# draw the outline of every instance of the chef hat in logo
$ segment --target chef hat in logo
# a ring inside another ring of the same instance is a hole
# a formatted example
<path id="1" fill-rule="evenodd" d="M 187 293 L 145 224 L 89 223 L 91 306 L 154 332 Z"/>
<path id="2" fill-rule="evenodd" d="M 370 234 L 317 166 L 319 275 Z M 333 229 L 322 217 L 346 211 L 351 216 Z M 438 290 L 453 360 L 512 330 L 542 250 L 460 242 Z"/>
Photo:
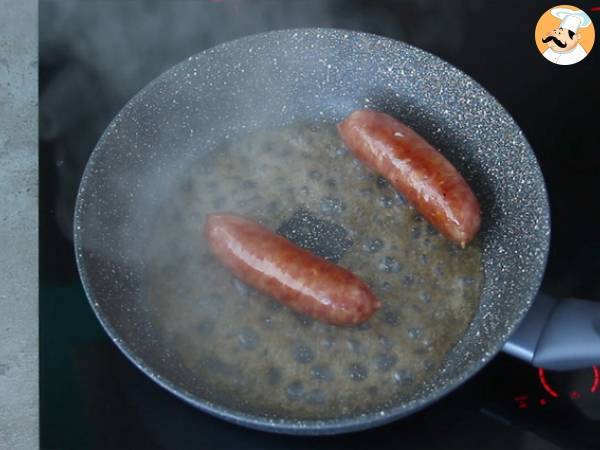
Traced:
<path id="1" fill-rule="evenodd" d="M 551 14 L 561 20 L 560 27 L 564 29 L 569 30 L 576 34 L 579 28 L 584 28 L 590 25 L 591 21 L 589 17 L 584 11 L 580 10 L 573 10 L 565 8 L 554 8 L 551 10 Z"/>

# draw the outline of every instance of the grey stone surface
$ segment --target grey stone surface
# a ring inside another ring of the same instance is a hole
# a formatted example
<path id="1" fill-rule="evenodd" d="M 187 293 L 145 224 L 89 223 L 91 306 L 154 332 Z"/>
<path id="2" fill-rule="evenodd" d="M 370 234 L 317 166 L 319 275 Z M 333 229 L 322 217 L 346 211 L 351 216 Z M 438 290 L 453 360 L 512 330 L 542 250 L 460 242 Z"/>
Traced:
<path id="1" fill-rule="evenodd" d="M 33 0 L 1 0 L 0 29 L 0 265 L 0 449 L 28 450 L 38 448 L 38 257 L 37 234 L 37 18 L 37 2 Z"/>

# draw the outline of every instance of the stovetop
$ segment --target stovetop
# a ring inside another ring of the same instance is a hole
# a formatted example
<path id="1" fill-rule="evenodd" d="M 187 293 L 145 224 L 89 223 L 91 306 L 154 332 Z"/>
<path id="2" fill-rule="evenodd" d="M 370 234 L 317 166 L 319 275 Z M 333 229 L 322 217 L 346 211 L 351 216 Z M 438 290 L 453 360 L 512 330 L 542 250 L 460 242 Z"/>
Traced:
<path id="1" fill-rule="evenodd" d="M 84 164 L 104 128 L 128 99 L 152 79 L 184 58 L 226 40 L 271 29 L 318 26 L 358 29 L 402 40 L 432 52 L 465 71 L 498 98 L 522 128 L 535 151 L 547 182 L 552 214 L 552 241 L 547 270 L 541 289 L 553 295 L 600 299 L 600 217 L 592 211 L 597 206 L 600 136 L 597 131 L 600 91 L 597 86 L 600 52 L 597 48 L 583 62 L 571 67 L 553 66 L 536 52 L 532 34 L 538 18 L 553 3 L 419 0 L 403 1 L 254 1 L 238 0 L 184 1 L 40 1 L 40 340 L 41 448 L 147 449 L 228 448 L 400 448 L 600 448 L 600 376 L 596 368 L 560 373 L 539 370 L 502 354 L 456 392 L 418 414 L 377 429 L 341 436 L 317 438 L 283 436 L 244 429 L 201 413 L 156 386 L 126 360 L 106 336 L 89 307 L 76 273 L 71 236 L 72 208 Z M 578 6 L 589 11 L 593 3 L 578 1 Z M 598 25 L 600 13 L 590 13 Z"/>

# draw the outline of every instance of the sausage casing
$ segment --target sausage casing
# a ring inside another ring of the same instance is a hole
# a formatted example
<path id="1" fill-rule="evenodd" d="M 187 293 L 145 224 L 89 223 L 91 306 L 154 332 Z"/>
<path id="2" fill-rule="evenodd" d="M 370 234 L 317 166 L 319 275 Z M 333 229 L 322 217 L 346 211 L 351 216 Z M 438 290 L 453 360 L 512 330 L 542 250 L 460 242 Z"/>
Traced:
<path id="1" fill-rule="evenodd" d="M 209 215 L 205 224 L 204 233 L 212 252 L 221 263 L 233 272 L 236 277 L 249 285 L 281 302 L 296 311 L 327 323 L 337 325 L 353 325 L 366 321 L 381 305 L 362 280 L 347 270 L 336 265 L 299 247 L 290 241 L 249 219 L 229 213 L 215 213 Z"/>
<path id="2" fill-rule="evenodd" d="M 465 180 L 453 165 L 440 153 L 423 138 L 413 130 L 387 114 L 367 109 L 362 109 L 353 112 L 338 125 L 339 132 L 346 145 L 357 158 L 368 167 L 385 178 L 439 231 L 445 236 L 463 247 L 473 239 L 479 230 L 481 222 L 480 208 L 478 200 Z"/>

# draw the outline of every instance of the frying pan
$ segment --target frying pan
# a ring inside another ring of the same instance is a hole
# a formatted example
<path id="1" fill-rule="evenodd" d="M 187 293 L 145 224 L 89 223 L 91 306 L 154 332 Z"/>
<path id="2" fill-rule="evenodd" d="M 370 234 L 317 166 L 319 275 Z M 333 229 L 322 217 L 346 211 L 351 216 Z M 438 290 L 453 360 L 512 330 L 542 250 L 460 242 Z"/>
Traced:
<path id="1" fill-rule="evenodd" d="M 528 311 L 541 281 L 549 245 L 549 211 L 543 178 L 530 146 L 518 126 L 497 101 L 471 78 L 433 55 L 398 41 L 353 31 L 322 29 L 275 31 L 228 42 L 189 58 L 150 83 L 123 108 L 99 140 L 82 177 L 75 213 L 75 249 L 80 276 L 93 310 L 113 341 L 134 364 L 162 387 L 202 410 L 229 421 L 258 429 L 295 434 L 332 434 L 374 427 L 416 412 L 452 391 L 483 367 L 500 350 Z M 481 202 L 483 223 L 480 237 L 484 280 L 478 309 L 461 339 L 452 346 L 440 367 L 412 391 L 385 404 L 339 411 L 325 416 L 298 417 L 286 410 L 265 411 L 243 398 L 233 398 L 226 392 L 215 392 L 177 359 L 174 344 L 166 342 L 153 324 L 144 252 L 158 211 L 172 193 L 174 184 L 192 161 L 214 158 L 220 142 L 261 129 L 281 127 L 299 122 L 318 124 L 338 122 L 354 109 L 365 106 L 384 111 L 402 119 L 437 146 L 462 172 Z"/>

